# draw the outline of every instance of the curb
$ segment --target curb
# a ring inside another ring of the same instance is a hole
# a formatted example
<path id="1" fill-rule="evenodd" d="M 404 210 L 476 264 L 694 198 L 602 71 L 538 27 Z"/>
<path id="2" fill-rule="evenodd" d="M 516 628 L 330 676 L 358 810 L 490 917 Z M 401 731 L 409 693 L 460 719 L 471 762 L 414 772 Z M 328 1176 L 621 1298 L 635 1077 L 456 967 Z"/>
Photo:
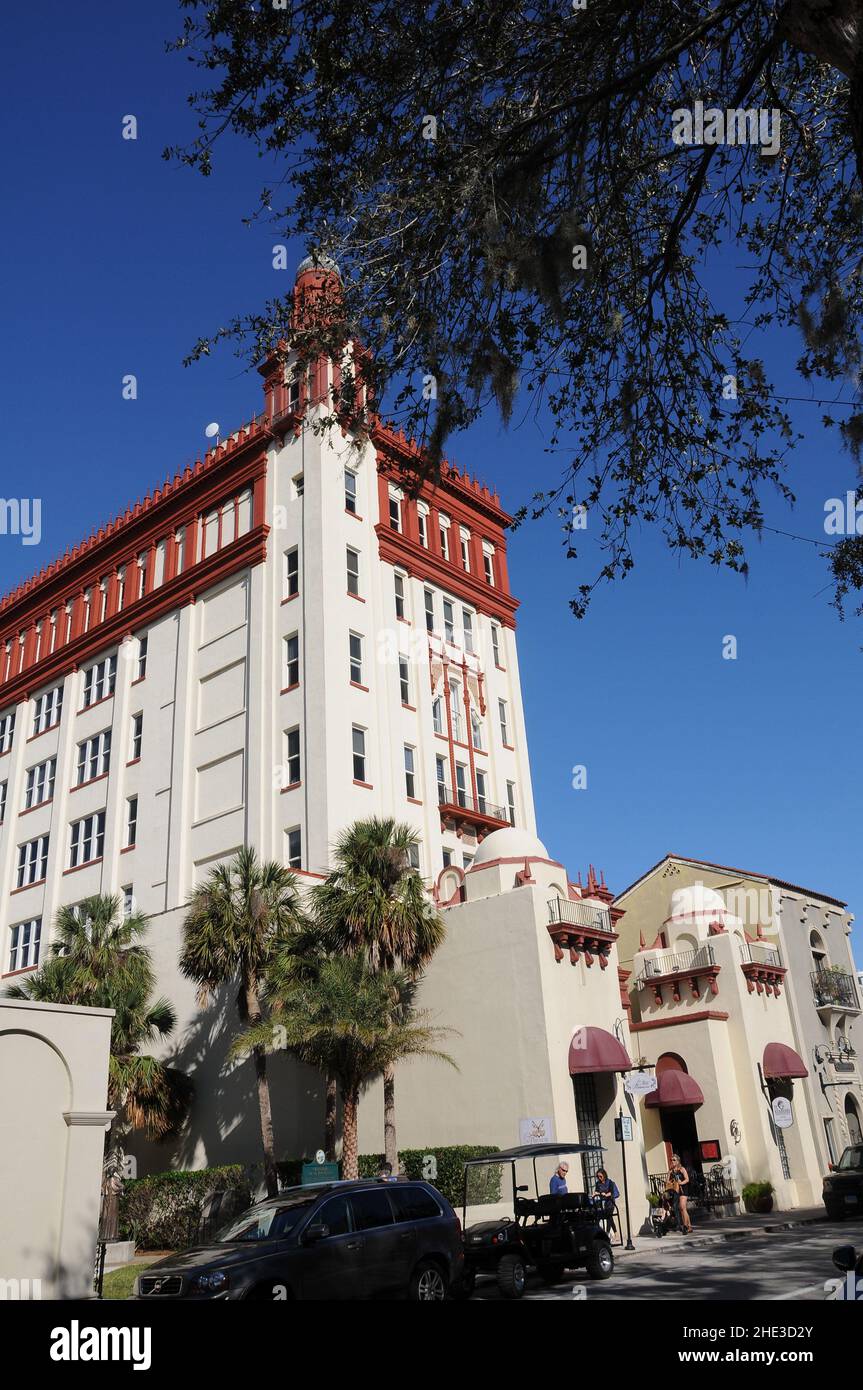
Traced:
<path id="1" fill-rule="evenodd" d="M 818 1215 L 776 1221 L 735 1230 L 712 1233 L 706 1232 L 685 1240 L 675 1241 L 668 1247 L 665 1243 L 666 1237 L 660 1240 L 648 1241 L 638 1246 L 634 1252 L 619 1252 L 622 1254 L 637 1255 L 661 1254 L 667 1250 L 676 1252 L 682 1249 L 695 1249 L 706 1248 L 723 1242 L 740 1240 L 802 1227 L 820 1224 L 826 1221 L 826 1216 Z"/>

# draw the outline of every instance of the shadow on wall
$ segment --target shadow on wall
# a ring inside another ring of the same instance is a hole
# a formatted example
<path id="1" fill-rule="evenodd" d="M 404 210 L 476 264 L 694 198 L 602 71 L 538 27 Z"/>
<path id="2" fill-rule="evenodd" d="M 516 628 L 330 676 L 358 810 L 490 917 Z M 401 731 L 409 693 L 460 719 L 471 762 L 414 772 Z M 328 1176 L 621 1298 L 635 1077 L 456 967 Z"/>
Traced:
<path id="1" fill-rule="evenodd" d="M 188 1074 L 195 1085 L 195 1095 L 187 1122 L 179 1135 L 156 1143 L 134 1135 L 128 1142 L 128 1152 L 137 1159 L 137 1177 L 173 1169 L 197 1169 L 234 1163 L 260 1164 L 262 1159 L 260 1119 L 254 1064 L 250 1058 L 235 1062 L 228 1057 L 229 1045 L 240 1030 L 234 992 L 227 988 L 219 991 L 208 1008 L 198 1012 L 173 1049 L 164 1056 L 165 1063 Z M 268 1055 L 268 1071 L 277 1160 L 309 1156 L 324 1144 L 325 1080 L 318 1072 L 299 1063 L 284 1052 Z"/>

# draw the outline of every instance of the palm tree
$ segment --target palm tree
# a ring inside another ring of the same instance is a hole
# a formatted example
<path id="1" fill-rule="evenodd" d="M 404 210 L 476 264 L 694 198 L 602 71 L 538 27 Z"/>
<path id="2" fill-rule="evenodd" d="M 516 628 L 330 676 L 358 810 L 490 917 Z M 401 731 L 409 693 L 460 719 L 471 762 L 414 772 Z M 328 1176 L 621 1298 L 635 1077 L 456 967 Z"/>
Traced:
<path id="1" fill-rule="evenodd" d="M 172 1033 L 176 1020 L 173 1008 L 165 998 L 152 999 L 155 977 L 148 949 L 141 943 L 150 919 L 138 911 L 124 917 L 118 896 L 96 895 L 73 907 L 62 907 L 55 917 L 55 934 L 50 953 L 40 970 L 7 989 L 7 995 L 14 998 L 113 1009 L 107 1104 L 117 1115 L 106 1137 L 101 1228 L 103 1240 L 117 1239 L 119 1224 L 119 1190 L 126 1139 L 131 1132 L 141 1132 L 151 1139 L 162 1139 L 179 1129 L 191 1099 L 192 1087 L 188 1077 L 140 1050 Z"/>
<path id="2" fill-rule="evenodd" d="M 230 983 L 238 984 L 237 1007 L 242 1025 L 254 1028 L 262 1022 L 261 992 L 266 970 L 303 921 L 294 874 L 276 861 L 260 862 L 253 848 L 242 848 L 231 862 L 216 866 L 189 898 L 184 924 L 185 944 L 179 960 L 182 974 L 197 983 L 199 1002 L 205 1007 L 215 989 Z M 265 1049 L 253 1048 L 267 1195 L 277 1195 L 278 1185 L 272 1117 Z"/>
<path id="3" fill-rule="evenodd" d="M 324 882 L 311 891 L 312 907 L 316 923 L 333 951 L 362 954 L 373 971 L 400 969 L 416 980 L 444 939 L 444 922 L 428 897 L 418 872 L 410 866 L 411 851 L 419 842 L 414 829 L 391 818 L 372 818 L 355 822 L 340 835 L 335 846 L 332 869 Z M 393 1062 L 384 1069 L 384 1134 L 386 1159 L 396 1170 L 398 1162 L 395 1120 L 395 1086 Z"/>
<path id="4" fill-rule="evenodd" d="M 290 986 L 273 1015 L 235 1040 L 232 1051 L 239 1056 L 253 1049 L 285 1048 L 300 1060 L 336 1077 L 341 1094 L 343 1110 L 343 1177 L 358 1178 L 357 1114 L 360 1094 L 367 1085 L 395 1062 L 409 1056 L 431 1056 L 455 1065 L 435 1044 L 450 1030 L 430 1026 L 425 1015 L 412 1006 L 416 983 L 403 970 L 371 970 L 363 955 L 322 956 L 314 969 L 293 975 Z"/>

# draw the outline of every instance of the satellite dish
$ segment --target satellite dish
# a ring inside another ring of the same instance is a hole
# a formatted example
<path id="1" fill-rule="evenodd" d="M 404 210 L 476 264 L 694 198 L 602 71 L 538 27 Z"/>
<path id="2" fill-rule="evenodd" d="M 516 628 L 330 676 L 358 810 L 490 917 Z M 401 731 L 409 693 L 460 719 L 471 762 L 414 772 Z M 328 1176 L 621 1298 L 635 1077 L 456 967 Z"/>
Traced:
<path id="1" fill-rule="evenodd" d="M 220 428 L 218 422 L 211 422 L 206 427 L 204 433 L 207 438 L 213 438 L 218 436 Z"/>

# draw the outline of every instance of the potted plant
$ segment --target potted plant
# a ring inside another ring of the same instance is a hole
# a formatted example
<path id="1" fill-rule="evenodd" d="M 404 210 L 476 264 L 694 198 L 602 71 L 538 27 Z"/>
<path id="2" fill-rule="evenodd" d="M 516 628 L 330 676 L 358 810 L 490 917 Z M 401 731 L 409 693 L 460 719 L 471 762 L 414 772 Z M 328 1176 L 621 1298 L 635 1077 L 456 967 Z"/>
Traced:
<path id="1" fill-rule="evenodd" d="M 768 1181 L 757 1181 L 746 1184 L 742 1190 L 743 1203 L 746 1211 L 755 1214 L 766 1214 L 773 1210 L 773 1185 Z"/>

